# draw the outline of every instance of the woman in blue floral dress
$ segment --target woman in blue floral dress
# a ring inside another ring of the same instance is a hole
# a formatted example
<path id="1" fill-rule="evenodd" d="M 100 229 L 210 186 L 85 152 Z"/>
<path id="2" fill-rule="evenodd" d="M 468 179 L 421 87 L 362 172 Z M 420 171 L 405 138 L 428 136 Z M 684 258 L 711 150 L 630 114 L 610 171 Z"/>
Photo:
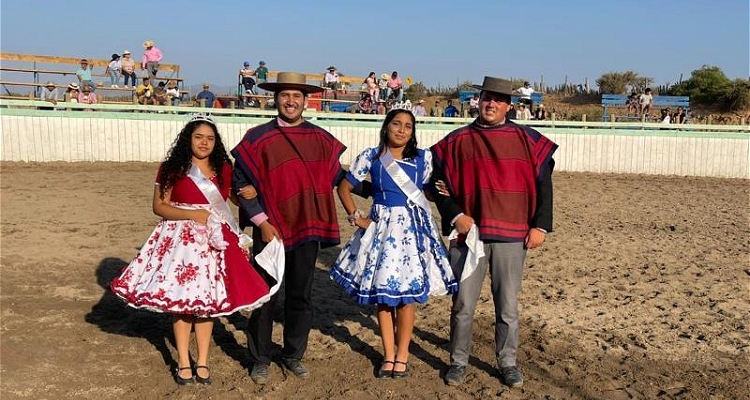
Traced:
<path id="1" fill-rule="evenodd" d="M 451 270 L 448 257 L 422 188 L 429 180 L 432 169 L 432 159 L 430 151 L 418 149 L 415 134 L 415 117 L 409 110 L 397 109 L 388 113 L 381 129 L 379 147 L 367 149 L 357 156 L 346 177 L 338 186 L 338 194 L 349 216 L 349 223 L 360 227 L 343 249 L 330 272 L 331 278 L 343 287 L 359 304 L 376 304 L 384 352 L 384 360 L 378 372 L 378 378 L 404 378 L 408 376 L 407 365 L 414 321 L 415 303 L 425 303 L 429 295 L 443 295 L 457 292 L 457 284 Z M 357 211 L 350 191 L 369 175 L 372 181 L 374 203 L 368 215 Z"/>

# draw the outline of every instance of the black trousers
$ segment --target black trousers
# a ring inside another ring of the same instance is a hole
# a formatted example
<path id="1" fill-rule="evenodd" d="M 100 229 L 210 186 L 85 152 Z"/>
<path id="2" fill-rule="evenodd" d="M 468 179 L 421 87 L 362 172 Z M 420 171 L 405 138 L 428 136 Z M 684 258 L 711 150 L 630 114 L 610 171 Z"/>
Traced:
<path id="1" fill-rule="evenodd" d="M 312 328 L 313 317 L 312 288 L 319 243 L 316 241 L 305 243 L 296 248 L 285 253 L 285 271 L 283 281 L 285 291 L 283 345 L 282 354 L 283 358 L 301 359 L 306 351 L 310 329 Z M 248 322 L 247 335 L 249 353 L 252 362 L 258 364 L 271 364 L 273 318 L 278 292 L 268 302 L 253 312 Z M 253 235 L 254 243 L 253 254 L 258 254 L 266 244 L 261 239 L 259 229 L 254 229 Z"/>

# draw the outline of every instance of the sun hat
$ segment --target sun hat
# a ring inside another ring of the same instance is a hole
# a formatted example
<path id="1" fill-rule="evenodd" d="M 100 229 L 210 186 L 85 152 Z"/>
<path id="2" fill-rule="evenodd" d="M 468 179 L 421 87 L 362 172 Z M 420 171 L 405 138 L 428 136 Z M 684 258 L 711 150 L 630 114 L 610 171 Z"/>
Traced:
<path id="1" fill-rule="evenodd" d="M 278 72 L 276 82 L 264 82 L 258 85 L 262 89 L 277 92 L 284 90 L 299 90 L 305 93 L 317 93 L 326 90 L 320 86 L 310 85 L 306 83 L 306 77 L 304 74 L 295 72 Z"/>
<path id="2" fill-rule="evenodd" d="M 250 62 L 248 61 L 244 61 L 243 65 L 246 66 L 250 66 Z"/>
<path id="3" fill-rule="evenodd" d="M 485 76 L 482 85 L 471 85 L 472 87 L 480 90 L 509 95 L 509 96 L 515 94 L 512 88 L 512 82 L 504 79 L 487 76 Z"/>
<path id="4" fill-rule="evenodd" d="M 167 85 L 168 88 L 176 88 L 177 86 L 177 82 L 173 80 L 170 80 Z"/>
<path id="5" fill-rule="evenodd" d="M 147 40 L 143 42 L 143 47 L 147 48 L 152 47 L 154 46 L 154 42 L 151 40 Z"/>
<path id="6" fill-rule="evenodd" d="M 387 73 L 382 73 L 380 77 L 381 79 L 386 80 L 390 78 L 390 75 Z"/>
<path id="7" fill-rule="evenodd" d="M 204 88 L 209 88 L 210 86 L 210 84 L 206 82 L 207 83 L 203 83 L 202 86 Z"/>
<path id="8" fill-rule="evenodd" d="M 116 59 L 120 58 L 120 55 L 119 55 L 115 53 L 113 53 L 111 57 L 112 60 L 116 60 Z"/>
<path id="9" fill-rule="evenodd" d="M 419 104 L 423 104 L 424 103 L 424 99 L 419 99 L 417 103 Z"/>
<path id="10" fill-rule="evenodd" d="M 92 91 L 92 89 L 90 85 L 86 84 L 84 84 L 81 91 L 85 92 L 88 91 Z"/>
<path id="11" fill-rule="evenodd" d="M 79 90 L 79 85 L 76 83 L 70 83 L 68 87 L 68 89 L 75 90 Z"/>
<path id="12" fill-rule="evenodd" d="M 336 70 L 336 67 L 334 66 L 330 66 L 326 69 L 330 71 L 331 70 Z"/>
<path id="13" fill-rule="evenodd" d="M 52 81 L 47 81 L 45 85 L 45 87 L 54 86 L 55 86 L 55 83 Z"/>
<path id="14" fill-rule="evenodd" d="M 123 52 L 123 56 L 126 55 L 133 54 L 128 50 L 124 50 Z"/>

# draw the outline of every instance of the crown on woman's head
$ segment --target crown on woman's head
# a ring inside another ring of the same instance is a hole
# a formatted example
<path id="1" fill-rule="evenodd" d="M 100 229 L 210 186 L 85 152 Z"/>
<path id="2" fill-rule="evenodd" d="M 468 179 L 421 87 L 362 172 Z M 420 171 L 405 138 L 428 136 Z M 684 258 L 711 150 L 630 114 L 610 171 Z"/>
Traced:
<path id="1" fill-rule="evenodd" d="M 191 119 L 187 122 L 190 123 L 200 121 L 206 122 L 216 126 L 216 123 L 210 118 L 210 114 L 202 113 L 195 113 L 197 114 L 192 114 Z"/>

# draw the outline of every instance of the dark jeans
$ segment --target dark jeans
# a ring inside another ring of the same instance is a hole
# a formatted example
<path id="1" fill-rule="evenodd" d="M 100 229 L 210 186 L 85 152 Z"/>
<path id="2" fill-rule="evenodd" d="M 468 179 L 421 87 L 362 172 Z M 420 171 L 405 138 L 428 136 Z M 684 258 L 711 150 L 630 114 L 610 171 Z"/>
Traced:
<path id="1" fill-rule="evenodd" d="M 132 81 L 132 86 L 137 86 L 137 80 L 135 72 L 130 72 L 130 73 L 123 71 L 122 70 L 122 74 L 124 77 L 124 85 L 127 86 L 130 78 Z"/>
<path id="2" fill-rule="evenodd" d="M 306 351 L 309 333 L 312 326 L 313 318 L 312 286 L 319 243 L 314 241 L 305 243 L 294 249 L 285 253 L 285 271 L 283 281 L 285 291 L 283 344 L 282 357 L 296 359 L 301 359 Z M 253 312 L 248 322 L 247 335 L 248 345 L 251 361 L 255 364 L 271 364 L 273 317 L 278 292 L 269 301 Z M 261 239 L 260 230 L 256 228 L 253 233 L 254 246 L 253 253 L 258 254 L 266 244 Z"/>

